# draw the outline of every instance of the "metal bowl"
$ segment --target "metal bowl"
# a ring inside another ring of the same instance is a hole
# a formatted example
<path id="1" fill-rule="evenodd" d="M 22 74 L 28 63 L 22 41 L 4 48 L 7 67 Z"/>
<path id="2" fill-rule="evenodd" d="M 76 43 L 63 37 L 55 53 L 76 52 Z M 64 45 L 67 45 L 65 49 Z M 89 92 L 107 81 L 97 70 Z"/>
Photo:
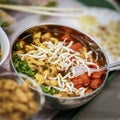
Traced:
<path id="1" fill-rule="evenodd" d="M 109 73 L 109 61 L 107 56 L 103 49 L 100 46 L 92 37 L 85 33 L 81 31 L 79 31 L 75 29 L 70 27 L 57 24 L 40 24 L 42 25 L 34 26 L 32 27 L 27 29 L 18 35 L 15 40 L 12 46 L 11 53 L 11 69 L 16 72 L 18 72 L 17 71 L 13 63 L 12 53 L 13 51 L 14 46 L 20 38 L 25 38 L 25 36 L 27 36 L 29 40 L 29 34 L 31 34 L 33 32 L 42 30 L 43 31 L 51 31 L 57 33 L 65 33 L 69 34 L 79 41 L 87 46 L 89 46 L 89 48 L 92 48 L 99 56 L 99 61 L 101 62 L 101 66 L 104 66 L 106 70 L 106 75 L 105 73 L 104 79 L 102 83 L 97 89 L 90 93 L 83 96 L 73 97 L 65 98 L 67 97 L 58 97 L 44 93 L 46 98 L 47 103 L 53 108 L 55 109 L 62 110 L 75 108 L 80 106 L 86 103 L 96 96 L 102 89 L 105 83 Z"/>

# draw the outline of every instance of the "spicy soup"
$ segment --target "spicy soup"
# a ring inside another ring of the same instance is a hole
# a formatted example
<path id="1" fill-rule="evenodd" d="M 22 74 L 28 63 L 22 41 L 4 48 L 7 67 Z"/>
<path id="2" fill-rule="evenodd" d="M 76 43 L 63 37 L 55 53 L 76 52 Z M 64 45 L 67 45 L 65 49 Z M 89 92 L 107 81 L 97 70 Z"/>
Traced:
<path id="1" fill-rule="evenodd" d="M 68 27 L 63 26 L 61 27 L 58 25 L 43 25 L 41 26 L 33 27 L 25 31 L 20 35 L 19 35 L 14 44 L 12 50 L 12 60 L 15 68 L 17 72 L 23 73 L 33 78 L 34 81 L 42 88 L 43 92 L 54 96 L 65 97 L 70 97 L 83 96 L 94 91 L 95 90 L 100 87 L 104 80 L 106 76 L 106 68 L 105 70 L 107 63 L 105 57 L 103 53 L 96 43 L 83 33 L 77 31 Z M 77 74 L 74 70 L 75 67 L 79 67 L 79 71 L 81 71 L 81 73 Z"/>

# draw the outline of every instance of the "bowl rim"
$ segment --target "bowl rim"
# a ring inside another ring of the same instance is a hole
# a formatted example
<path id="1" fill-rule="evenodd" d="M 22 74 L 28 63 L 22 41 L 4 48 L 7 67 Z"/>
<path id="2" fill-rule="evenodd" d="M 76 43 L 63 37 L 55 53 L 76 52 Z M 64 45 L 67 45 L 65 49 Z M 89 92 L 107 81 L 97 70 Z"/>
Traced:
<path id="1" fill-rule="evenodd" d="M 4 30 L 0 27 L 0 39 L 2 38 L 2 41 L 0 40 L 0 44 L 2 51 L 3 49 L 3 54 L 0 59 L 0 66 L 4 63 L 8 56 L 10 51 L 10 42 L 7 35 Z M 7 47 L 4 47 L 5 46 Z M 6 48 L 6 49 L 5 50 L 5 48 Z"/>

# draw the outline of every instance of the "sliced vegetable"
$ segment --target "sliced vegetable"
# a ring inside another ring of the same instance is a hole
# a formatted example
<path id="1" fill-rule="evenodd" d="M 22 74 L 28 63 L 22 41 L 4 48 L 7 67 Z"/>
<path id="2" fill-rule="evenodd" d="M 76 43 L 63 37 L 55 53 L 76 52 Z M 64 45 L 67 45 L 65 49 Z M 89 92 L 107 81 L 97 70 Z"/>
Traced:
<path id="1" fill-rule="evenodd" d="M 74 85 L 75 88 L 79 88 L 83 86 L 82 85 L 83 83 L 81 78 L 80 77 L 80 76 L 73 78 L 72 81 Z"/>
<path id="2" fill-rule="evenodd" d="M 82 80 L 83 84 L 81 85 L 85 86 L 88 86 L 89 85 L 91 80 L 90 79 L 87 73 L 83 73 L 85 74 L 81 74 L 80 77 Z"/>
<path id="3" fill-rule="evenodd" d="M 42 91 L 49 94 L 53 95 L 54 94 L 59 93 L 59 90 L 55 89 L 55 88 L 44 85 L 41 85 Z"/>
<path id="4" fill-rule="evenodd" d="M 82 74 L 72 79 L 72 81 L 74 84 L 75 88 L 79 88 L 83 86 L 88 86 L 90 83 L 90 78 L 89 78 L 87 73 L 83 73 L 85 74 Z"/>
<path id="5" fill-rule="evenodd" d="M 93 72 L 91 76 L 91 78 L 101 78 L 101 77 L 104 73 L 104 71 L 100 71 L 96 72 Z"/>
<path id="6" fill-rule="evenodd" d="M 17 55 L 13 56 L 13 62 L 15 67 L 18 72 L 26 74 L 31 77 L 33 77 L 36 73 L 36 71 L 32 68 L 29 66 L 27 62 L 23 61 L 17 56 L 15 56 Z"/>
<path id="7" fill-rule="evenodd" d="M 90 87 L 94 89 L 96 89 L 101 85 L 102 81 L 102 79 L 93 79 L 90 84 Z"/>
<path id="8" fill-rule="evenodd" d="M 82 44 L 80 43 L 74 43 L 71 47 L 71 49 L 77 52 L 79 52 L 82 47 Z"/>

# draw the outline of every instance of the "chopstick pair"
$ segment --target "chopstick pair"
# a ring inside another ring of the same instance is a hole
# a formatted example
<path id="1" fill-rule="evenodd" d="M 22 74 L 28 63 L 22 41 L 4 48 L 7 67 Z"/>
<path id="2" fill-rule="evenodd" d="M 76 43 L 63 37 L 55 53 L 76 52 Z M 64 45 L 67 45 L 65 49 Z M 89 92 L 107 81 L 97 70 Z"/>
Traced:
<path id="1" fill-rule="evenodd" d="M 62 17 L 66 17 L 77 18 L 77 16 L 72 14 L 73 15 L 67 13 L 76 12 L 82 12 L 84 11 L 78 8 L 64 8 L 50 7 L 35 6 L 18 5 L 12 5 L 4 4 L 0 4 L 0 8 L 11 10 L 19 11 L 24 12 L 33 13 L 38 14 L 51 16 Z"/>

